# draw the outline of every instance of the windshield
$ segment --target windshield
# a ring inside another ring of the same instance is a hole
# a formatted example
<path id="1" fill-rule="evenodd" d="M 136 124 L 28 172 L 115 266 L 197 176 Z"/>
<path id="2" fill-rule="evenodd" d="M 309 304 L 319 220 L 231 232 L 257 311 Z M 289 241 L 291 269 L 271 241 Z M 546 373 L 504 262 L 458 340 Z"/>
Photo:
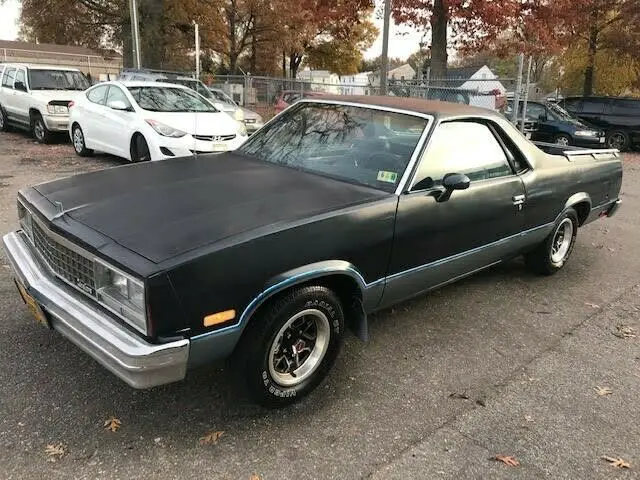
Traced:
<path id="1" fill-rule="evenodd" d="M 369 108 L 330 104 L 299 103 L 297 107 L 289 111 L 254 135 L 236 152 L 256 159 L 327 176 L 392 192 L 397 188 L 427 122 L 425 118 Z"/>
<path id="2" fill-rule="evenodd" d="M 162 80 L 167 81 L 188 87 L 192 90 L 197 92 L 203 96 L 207 99 L 211 101 L 216 101 L 216 98 L 205 85 L 201 82 L 197 80 L 193 79 L 182 79 L 178 79 Z"/>
<path id="3" fill-rule="evenodd" d="M 233 105 L 237 105 L 233 99 L 232 99 L 222 91 L 214 89 L 211 89 L 210 91 L 212 95 L 216 98 L 217 101 L 228 104 Z"/>
<path id="4" fill-rule="evenodd" d="M 32 90 L 85 90 L 90 87 L 89 82 L 80 71 L 54 70 L 29 69 L 29 85 Z"/>
<path id="5" fill-rule="evenodd" d="M 215 108 L 194 91 L 177 87 L 146 87 L 128 87 L 129 91 L 140 108 L 150 111 L 163 112 L 218 112 Z"/>
<path id="6" fill-rule="evenodd" d="M 568 112 L 558 105 L 554 103 L 548 102 L 547 106 L 553 113 L 557 117 L 561 120 L 576 121 L 577 119 Z"/>

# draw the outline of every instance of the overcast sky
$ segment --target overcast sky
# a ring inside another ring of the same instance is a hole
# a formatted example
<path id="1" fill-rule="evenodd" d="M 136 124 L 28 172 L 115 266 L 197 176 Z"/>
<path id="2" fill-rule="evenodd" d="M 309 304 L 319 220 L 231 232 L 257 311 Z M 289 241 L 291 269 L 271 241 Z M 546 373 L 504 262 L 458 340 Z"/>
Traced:
<path id="1" fill-rule="evenodd" d="M 419 48 L 419 42 L 421 38 L 421 34 L 414 30 L 403 27 L 402 28 L 392 25 L 389 46 L 389 56 L 394 57 L 406 58 Z M 18 30 L 19 4 L 18 0 L 6 0 L 6 2 L 0 6 L 0 39 L 9 40 L 15 40 L 17 36 Z M 374 58 L 381 54 L 382 46 L 381 33 L 378 38 L 371 48 L 365 52 L 365 58 Z M 382 20 L 378 20 L 374 19 L 374 22 L 382 33 Z"/>

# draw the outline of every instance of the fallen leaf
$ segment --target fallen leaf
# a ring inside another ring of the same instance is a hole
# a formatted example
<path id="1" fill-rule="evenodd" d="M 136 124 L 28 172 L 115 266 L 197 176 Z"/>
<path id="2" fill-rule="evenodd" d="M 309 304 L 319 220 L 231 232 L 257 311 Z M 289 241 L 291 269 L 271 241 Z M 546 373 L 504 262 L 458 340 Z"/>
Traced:
<path id="1" fill-rule="evenodd" d="M 606 456 L 601 457 L 607 461 L 611 464 L 611 466 L 619 468 L 627 468 L 627 469 L 631 468 L 631 464 L 627 462 L 621 458 L 614 458 Z"/>
<path id="2" fill-rule="evenodd" d="M 608 387 L 604 387 L 596 386 L 594 389 L 599 396 L 603 396 L 610 395 L 614 392 L 613 391 L 612 389 Z"/>
<path id="3" fill-rule="evenodd" d="M 529 415 L 525 415 L 524 418 L 526 421 L 531 423 L 535 421 L 534 420 L 533 417 Z"/>
<path id="4" fill-rule="evenodd" d="M 115 417 L 111 417 L 105 421 L 103 427 L 107 430 L 112 431 L 110 432 L 115 432 L 119 429 L 121 425 L 121 421 Z"/>
<path id="5" fill-rule="evenodd" d="M 593 303 L 587 302 L 585 302 L 585 305 L 595 309 L 599 309 L 601 307 L 598 305 Z"/>
<path id="6" fill-rule="evenodd" d="M 255 474 L 252 474 L 249 478 L 249 480 L 262 480 L 262 479 L 259 475 Z"/>
<path id="7" fill-rule="evenodd" d="M 205 445 L 207 445 L 216 444 L 217 442 L 224 433 L 224 431 L 213 431 L 204 436 L 199 439 L 200 444 Z"/>
<path id="8" fill-rule="evenodd" d="M 608 247 L 608 250 L 611 252 L 615 252 L 615 249 L 611 247 Z"/>
<path id="9" fill-rule="evenodd" d="M 56 444 L 48 444 L 45 448 L 45 452 L 49 458 L 47 461 L 54 462 L 60 459 L 67 453 L 66 449 L 62 443 Z"/>
<path id="10" fill-rule="evenodd" d="M 464 399 L 466 400 L 471 398 L 465 393 L 460 393 L 454 392 L 449 395 L 450 398 Z"/>
<path id="11" fill-rule="evenodd" d="M 500 461 L 507 465 L 511 467 L 516 467 L 520 465 L 519 461 L 514 457 L 513 456 L 497 455 L 493 458 L 497 461 Z"/>
<path id="12" fill-rule="evenodd" d="M 614 335 L 620 338 L 635 338 L 637 337 L 635 329 L 631 327 L 623 325 L 620 325 L 616 326 L 616 332 L 612 332 L 613 334 Z"/>

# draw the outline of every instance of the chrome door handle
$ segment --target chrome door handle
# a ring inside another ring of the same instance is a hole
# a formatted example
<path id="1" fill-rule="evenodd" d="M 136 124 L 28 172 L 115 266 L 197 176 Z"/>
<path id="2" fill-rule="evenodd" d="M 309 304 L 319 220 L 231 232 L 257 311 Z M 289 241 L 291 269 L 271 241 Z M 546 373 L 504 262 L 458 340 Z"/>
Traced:
<path id="1" fill-rule="evenodd" d="M 520 205 L 524 203 L 526 198 L 525 195 L 516 195 L 512 197 L 512 198 L 514 205 Z"/>

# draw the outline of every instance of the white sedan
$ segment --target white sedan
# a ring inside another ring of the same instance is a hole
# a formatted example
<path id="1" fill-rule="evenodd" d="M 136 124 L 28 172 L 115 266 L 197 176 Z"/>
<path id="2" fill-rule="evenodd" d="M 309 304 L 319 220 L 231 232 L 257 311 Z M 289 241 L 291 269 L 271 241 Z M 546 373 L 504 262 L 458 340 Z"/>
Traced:
<path id="1" fill-rule="evenodd" d="M 248 138 L 245 125 L 217 109 L 199 94 L 184 86 L 152 82 L 114 82 L 102 83 L 91 87 L 70 103 L 69 133 L 76 153 L 81 156 L 87 156 L 97 150 L 125 158 L 134 162 L 163 159 L 234 150 Z"/>

